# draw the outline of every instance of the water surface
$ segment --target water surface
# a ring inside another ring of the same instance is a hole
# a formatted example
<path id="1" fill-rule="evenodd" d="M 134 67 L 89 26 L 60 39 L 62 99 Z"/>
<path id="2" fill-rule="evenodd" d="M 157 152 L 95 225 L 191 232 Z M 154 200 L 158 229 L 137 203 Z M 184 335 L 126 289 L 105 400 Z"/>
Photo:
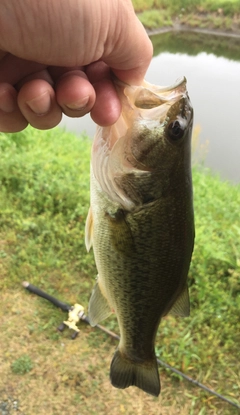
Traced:
<path id="1" fill-rule="evenodd" d="M 200 127 L 199 139 L 201 143 L 209 142 L 208 151 L 205 157 L 205 165 L 220 174 L 221 178 L 240 183 L 240 39 L 219 38 L 212 36 L 181 33 L 169 33 L 153 37 L 155 54 L 146 76 L 147 81 L 160 85 L 169 85 L 183 75 L 187 77 L 189 94 L 195 111 L 194 125 Z M 79 133 L 85 130 L 90 137 L 94 137 L 95 125 L 89 115 L 81 119 L 72 119 L 64 117 L 60 126 L 65 126 L 67 130 Z"/>

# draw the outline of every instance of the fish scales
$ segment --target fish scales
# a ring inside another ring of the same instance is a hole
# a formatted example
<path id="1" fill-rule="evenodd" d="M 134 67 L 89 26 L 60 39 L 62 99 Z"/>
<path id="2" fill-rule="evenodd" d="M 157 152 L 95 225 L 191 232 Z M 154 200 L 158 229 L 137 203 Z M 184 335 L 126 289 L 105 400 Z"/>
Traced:
<path id="1" fill-rule="evenodd" d="M 162 89 L 146 83 L 142 87 L 132 87 L 116 82 L 116 86 L 123 105 L 122 115 L 115 126 L 104 129 L 99 128 L 93 145 L 91 175 L 91 205 L 86 225 L 86 245 L 89 250 L 93 246 L 98 275 L 98 279 L 89 304 L 89 316 L 91 324 L 95 325 L 114 311 L 117 317 L 120 331 L 120 343 L 111 363 L 110 376 L 113 385 L 122 388 L 134 385 L 155 396 L 160 393 L 160 384 L 154 347 L 157 330 L 162 317 L 169 313 L 185 316 L 189 314 L 189 300 L 186 282 L 193 248 L 194 232 L 190 156 L 190 144 L 193 112 L 186 90 L 186 82 L 185 78 L 171 87 Z M 147 110 L 143 100 L 144 89 L 147 90 Z"/>

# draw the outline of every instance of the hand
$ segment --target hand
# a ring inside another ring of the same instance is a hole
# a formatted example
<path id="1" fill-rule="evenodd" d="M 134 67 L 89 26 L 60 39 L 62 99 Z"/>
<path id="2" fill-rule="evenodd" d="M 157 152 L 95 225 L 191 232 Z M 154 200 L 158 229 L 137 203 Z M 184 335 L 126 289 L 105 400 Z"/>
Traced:
<path id="1" fill-rule="evenodd" d="M 61 122 L 62 112 L 71 117 L 80 117 L 90 112 L 94 121 L 103 126 L 113 124 L 120 116 L 121 105 L 111 80 L 111 71 L 124 82 L 135 84 L 141 83 L 152 57 L 152 45 L 142 25 L 136 17 L 130 0 L 43 0 L 39 1 L 27 0 L 2 0 L 0 11 L 0 132 L 15 132 L 23 130 L 29 123 L 37 129 L 49 129 Z"/>

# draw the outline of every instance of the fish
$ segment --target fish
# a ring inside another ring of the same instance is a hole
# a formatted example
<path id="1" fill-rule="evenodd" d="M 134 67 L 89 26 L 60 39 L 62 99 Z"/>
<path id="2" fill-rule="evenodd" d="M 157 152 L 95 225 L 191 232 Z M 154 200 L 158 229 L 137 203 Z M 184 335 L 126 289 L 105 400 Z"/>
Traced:
<path id="1" fill-rule="evenodd" d="M 161 388 L 155 349 L 156 335 L 161 319 L 168 314 L 183 316 L 189 316 L 190 310 L 187 278 L 194 245 L 194 220 L 191 169 L 191 136 L 193 120 L 193 110 L 186 87 L 186 80 L 184 76 L 169 87 L 156 86 L 145 81 L 139 86 L 125 84 L 115 79 L 115 85 L 122 107 L 121 116 L 114 125 L 106 127 L 98 126 L 92 147 L 90 182 L 90 206 L 86 222 L 85 235 L 86 250 L 93 248 L 98 277 L 89 302 L 88 315 L 91 325 L 95 326 L 114 312 L 117 318 L 120 334 L 120 340 L 110 366 L 110 379 L 113 386 L 122 389 L 132 386 L 136 386 L 152 396 L 159 396 Z"/>

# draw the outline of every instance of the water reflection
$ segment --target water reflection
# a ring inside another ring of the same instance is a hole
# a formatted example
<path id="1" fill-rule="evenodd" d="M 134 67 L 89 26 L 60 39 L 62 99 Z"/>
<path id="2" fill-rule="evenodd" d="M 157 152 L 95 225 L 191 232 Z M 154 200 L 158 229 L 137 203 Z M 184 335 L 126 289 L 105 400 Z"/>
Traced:
<path id="1" fill-rule="evenodd" d="M 163 52 L 154 57 L 146 76 L 148 82 L 164 85 L 172 84 L 177 78 L 183 75 L 187 76 L 189 93 L 195 112 L 195 125 L 201 125 L 200 140 L 203 144 L 207 139 L 209 142 L 208 152 L 206 156 L 205 165 L 220 173 L 222 179 L 228 179 L 236 182 L 240 182 L 240 130 L 238 124 L 240 105 L 240 61 L 236 61 L 219 56 L 218 57 L 211 53 L 202 52 L 194 56 L 183 53 L 175 53 Z M 70 119 L 65 116 L 60 126 L 65 126 L 70 131 L 81 133 L 84 129 L 92 138 L 95 131 L 95 126 L 89 115 L 81 119 Z"/>
<path id="2" fill-rule="evenodd" d="M 238 122 L 240 106 L 240 62 L 234 61 L 221 57 L 217 57 L 211 54 L 201 53 L 196 56 L 189 56 L 185 54 L 160 53 L 154 60 L 147 73 L 146 77 L 150 82 L 157 83 L 161 80 L 161 84 L 165 85 L 171 83 L 179 76 L 185 75 L 188 81 L 188 89 L 195 113 L 194 119 L 196 124 L 200 124 L 201 128 L 200 137 L 201 142 L 209 141 L 209 146 L 205 164 L 220 174 L 222 178 L 231 180 L 235 182 L 240 182 L 240 130 L 238 127 Z"/>
<path id="3" fill-rule="evenodd" d="M 228 33 L 224 36 L 210 34 L 199 32 L 169 31 L 171 32 L 163 33 L 158 35 L 150 36 L 154 47 L 154 55 L 156 56 L 163 52 L 178 53 L 186 53 L 189 55 L 197 55 L 203 51 L 209 54 L 213 54 L 216 56 L 221 56 L 228 59 L 240 61 L 240 35 L 232 36 Z"/>

